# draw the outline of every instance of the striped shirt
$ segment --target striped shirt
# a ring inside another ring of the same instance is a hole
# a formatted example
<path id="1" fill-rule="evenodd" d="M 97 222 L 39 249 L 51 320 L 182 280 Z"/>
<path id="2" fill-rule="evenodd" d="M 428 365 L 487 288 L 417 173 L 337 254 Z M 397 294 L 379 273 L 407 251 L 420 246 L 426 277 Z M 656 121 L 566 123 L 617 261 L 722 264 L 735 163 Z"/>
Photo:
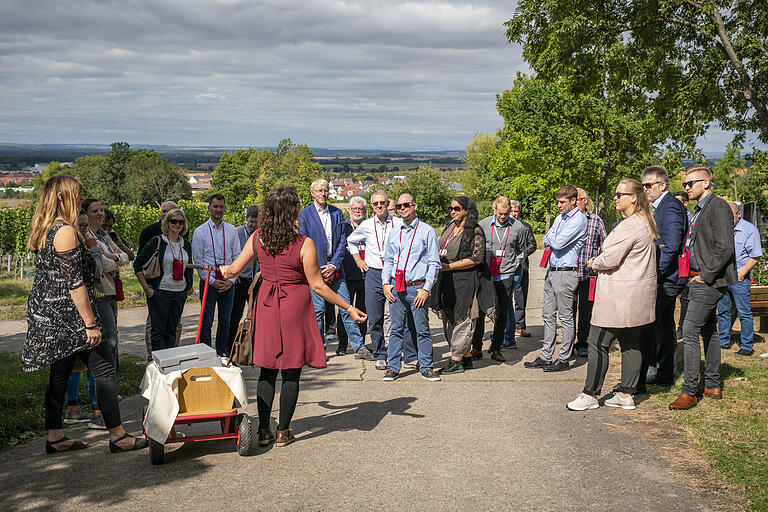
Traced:
<path id="1" fill-rule="evenodd" d="M 585 212 L 587 219 L 587 238 L 579 253 L 578 260 L 578 276 L 580 281 L 588 280 L 591 272 L 587 266 L 587 262 L 597 256 L 601 250 L 602 244 L 607 235 L 603 220 L 597 215 L 589 212 Z"/>

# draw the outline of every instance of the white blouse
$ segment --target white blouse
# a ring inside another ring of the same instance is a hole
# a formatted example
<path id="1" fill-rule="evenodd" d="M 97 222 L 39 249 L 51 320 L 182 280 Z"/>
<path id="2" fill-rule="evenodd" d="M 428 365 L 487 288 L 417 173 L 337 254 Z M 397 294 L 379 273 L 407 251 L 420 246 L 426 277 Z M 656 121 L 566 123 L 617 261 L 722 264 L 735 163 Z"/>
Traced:
<path id="1" fill-rule="evenodd" d="M 159 285 L 159 289 L 167 291 L 179 292 L 186 290 L 187 282 L 183 275 L 181 280 L 177 281 L 173 279 L 173 260 L 181 257 L 184 268 L 190 262 L 190 258 L 188 254 L 184 249 L 183 244 L 183 238 L 176 243 L 170 241 L 165 235 L 161 235 L 164 242 L 168 244 L 164 253 L 162 263 L 163 274 Z"/>

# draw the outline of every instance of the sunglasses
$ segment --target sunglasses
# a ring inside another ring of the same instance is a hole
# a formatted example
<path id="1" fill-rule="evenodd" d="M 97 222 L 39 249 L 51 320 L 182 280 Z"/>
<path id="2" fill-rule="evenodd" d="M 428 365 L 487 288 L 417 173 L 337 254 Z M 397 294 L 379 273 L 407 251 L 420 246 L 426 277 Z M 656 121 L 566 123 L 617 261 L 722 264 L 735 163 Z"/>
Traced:
<path id="1" fill-rule="evenodd" d="M 631 193 L 616 192 L 614 195 L 614 199 L 619 199 L 623 196 L 630 196 L 635 194 Z"/>
<path id="2" fill-rule="evenodd" d="M 414 203 L 410 202 L 405 202 L 407 203 L 400 203 L 395 205 L 395 208 L 399 210 L 400 209 L 407 209 L 411 207 Z"/>
<path id="3" fill-rule="evenodd" d="M 178 225 L 184 225 L 185 223 L 186 222 L 182 219 L 170 219 L 168 220 L 169 224 Z"/>
<path id="4" fill-rule="evenodd" d="M 376 202 L 372 202 L 371 204 L 375 207 L 380 206 L 386 206 L 388 202 L 386 201 L 380 201 Z"/>
<path id="5" fill-rule="evenodd" d="M 698 180 L 687 181 L 682 183 L 683 188 L 692 188 L 694 184 L 699 182 L 706 181 L 708 180 L 706 179 L 696 179 Z"/>
<path id="6" fill-rule="evenodd" d="M 449 209 L 449 211 L 455 211 L 457 212 L 463 210 L 464 208 L 460 206 L 451 206 L 447 209 Z"/>
<path id="7" fill-rule="evenodd" d="M 655 184 L 659 184 L 663 182 L 657 181 L 656 182 L 644 183 L 642 183 L 643 188 L 647 190 L 651 189 Z"/>

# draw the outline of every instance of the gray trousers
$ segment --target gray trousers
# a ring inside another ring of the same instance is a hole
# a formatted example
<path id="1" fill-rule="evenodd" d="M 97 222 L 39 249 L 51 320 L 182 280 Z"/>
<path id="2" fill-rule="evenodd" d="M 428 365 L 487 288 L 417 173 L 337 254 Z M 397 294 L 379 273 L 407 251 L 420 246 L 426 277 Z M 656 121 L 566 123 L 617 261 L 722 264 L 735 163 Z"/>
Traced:
<path id="1" fill-rule="evenodd" d="M 691 396 L 695 396 L 698 386 L 701 358 L 701 344 L 698 337 L 702 338 L 705 356 L 704 385 L 711 388 L 719 388 L 721 384 L 720 380 L 721 348 L 719 340 L 716 315 L 718 303 L 728 288 L 717 288 L 701 283 L 691 281 L 689 285 L 688 298 L 688 307 L 683 325 L 684 367 L 684 380 L 682 386 L 682 392 Z"/>
<path id="2" fill-rule="evenodd" d="M 457 323 L 453 323 L 446 317 L 442 318 L 444 333 L 447 341 L 451 350 L 452 357 L 457 358 L 461 358 L 470 351 L 472 344 L 472 339 L 474 331 L 475 320 L 469 317 Z"/>
<path id="3" fill-rule="evenodd" d="M 558 358 L 561 362 L 567 362 L 570 358 L 575 337 L 574 312 L 574 306 L 573 302 L 578 283 L 577 271 L 553 271 L 548 269 L 545 280 L 542 315 L 544 326 L 544 338 L 540 357 L 545 361 L 552 361 L 554 354 L 557 329 L 557 317 L 559 317 L 562 328 L 562 342 Z"/>
<path id="4" fill-rule="evenodd" d="M 642 364 L 642 352 L 640 348 L 640 339 L 644 326 L 625 328 L 607 328 L 591 325 L 588 341 L 588 360 L 587 375 L 583 392 L 595 397 L 600 395 L 609 363 L 609 349 L 614 340 L 618 339 L 621 350 L 621 381 L 618 390 L 623 393 L 632 394 L 636 393 Z"/>

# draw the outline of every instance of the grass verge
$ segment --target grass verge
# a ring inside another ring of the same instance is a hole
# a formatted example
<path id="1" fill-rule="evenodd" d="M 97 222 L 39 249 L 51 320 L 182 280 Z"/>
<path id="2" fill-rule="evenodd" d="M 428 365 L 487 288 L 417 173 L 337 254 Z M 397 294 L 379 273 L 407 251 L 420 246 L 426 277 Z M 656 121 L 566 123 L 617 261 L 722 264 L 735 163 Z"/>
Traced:
<path id="1" fill-rule="evenodd" d="M 651 396 L 645 403 L 663 418 L 683 429 L 696 444 L 698 449 L 722 475 L 724 481 L 741 489 L 749 501 L 752 510 L 768 511 L 768 481 L 765 477 L 768 472 L 768 360 L 756 356 L 767 349 L 765 344 L 758 344 L 753 357 L 739 356 L 735 354 L 736 347 L 722 352 L 721 374 L 724 398 L 720 400 L 705 399 L 690 411 L 670 411 L 667 406 L 679 395 L 681 378 L 671 390 L 651 386 Z"/>
<path id="2" fill-rule="evenodd" d="M 0 353 L 0 414 L 0 450 L 7 449 L 10 441 L 24 433 L 31 432 L 38 434 L 44 434 L 44 395 L 49 373 L 48 368 L 29 373 L 21 371 L 21 358 L 19 354 Z M 117 375 L 118 391 L 124 398 L 139 393 L 139 385 L 144 373 L 146 361 L 138 356 L 120 354 L 120 365 Z M 80 404 L 90 404 L 86 379 L 81 377 L 80 394 Z"/>

